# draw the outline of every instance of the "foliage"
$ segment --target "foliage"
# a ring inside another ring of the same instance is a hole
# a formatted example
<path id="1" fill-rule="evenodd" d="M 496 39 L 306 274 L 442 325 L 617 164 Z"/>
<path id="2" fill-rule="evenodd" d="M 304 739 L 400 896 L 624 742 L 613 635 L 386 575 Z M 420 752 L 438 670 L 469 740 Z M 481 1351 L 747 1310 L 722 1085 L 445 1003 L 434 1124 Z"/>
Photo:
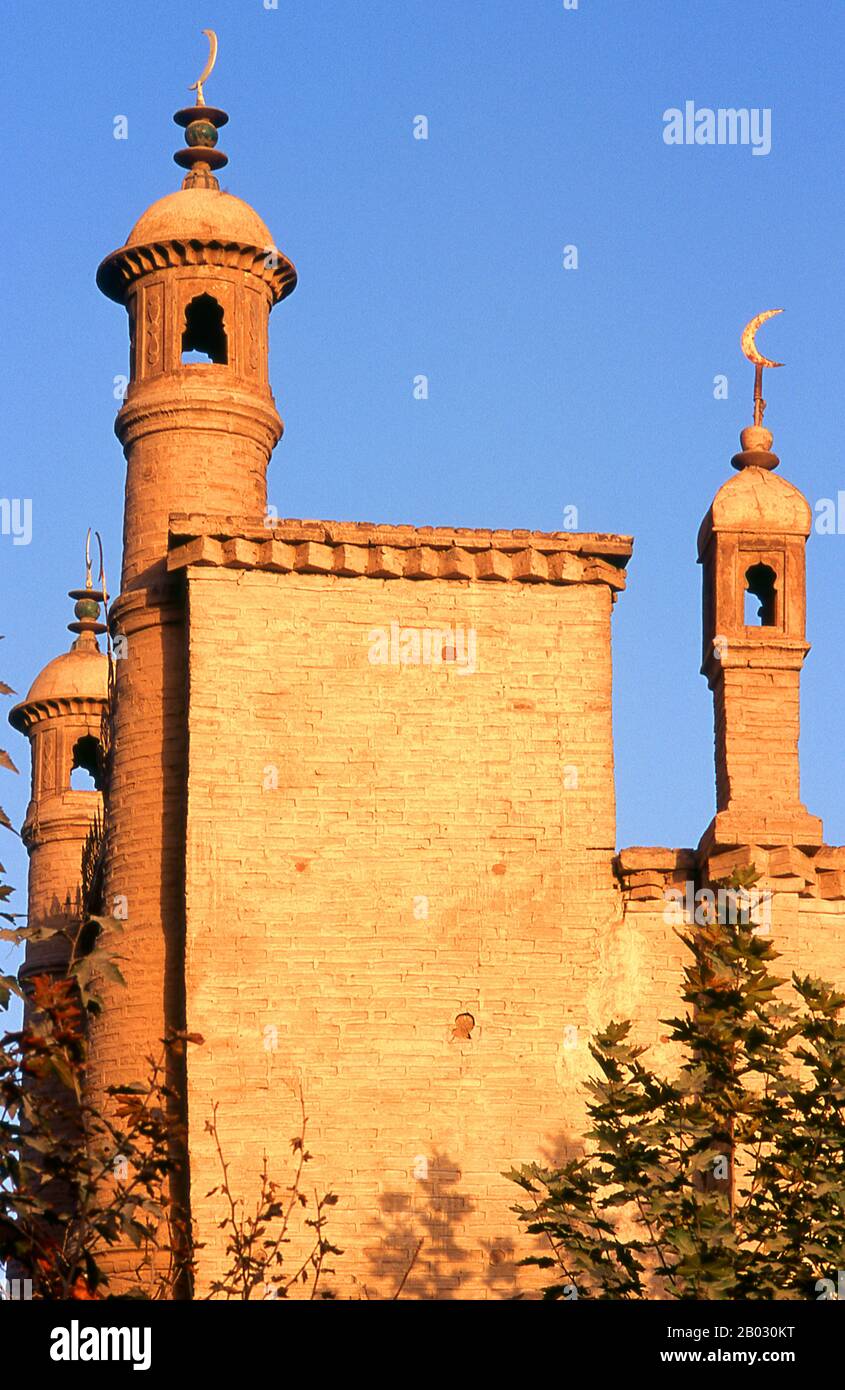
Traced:
<path id="1" fill-rule="evenodd" d="M 685 970 L 685 1016 L 664 1020 L 684 1058 L 675 1080 L 661 1078 L 642 1061 L 646 1049 L 629 1041 L 630 1022 L 611 1022 L 589 1048 L 600 1072 L 589 1081 L 590 1153 L 553 1170 L 533 1163 L 507 1174 L 529 1195 L 532 1205 L 513 1208 L 528 1231 L 544 1238 L 547 1252 L 524 1261 L 556 1272 L 544 1292 L 546 1298 L 771 1300 L 819 1298 L 820 1280 L 835 1280 L 845 1258 L 845 1030 L 841 1017 L 845 998 L 821 980 L 793 975 L 791 1000 L 779 988 L 787 982 L 769 972 L 779 956 L 766 934 L 740 915 L 737 922 L 717 920 L 678 933 L 693 958 Z M 746 887 L 748 876 L 732 878 L 730 888 Z"/>
<path id="2" fill-rule="evenodd" d="M 263 1298 L 285 1298 L 297 1284 L 310 1285 L 310 1299 L 335 1297 L 320 1286 L 323 1275 L 335 1272 L 324 1264 L 327 1257 L 344 1253 L 325 1238 L 326 1210 L 337 1203 L 338 1197 L 329 1192 L 320 1196 L 315 1189 L 312 1200 L 304 1192 L 304 1169 L 312 1157 L 305 1145 L 307 1119 L 302 1091 L 296 1089 L 300 1112 L 299 1133 L 290 1141 L 294 1160 L 292 1182 L 284 1188 L 270 1178 L 266 1152 L 263 1158 L 259 1192 L 254 1212 L 247 1213 L 245 1201 L 232 1195 L 229 1179 L 229 1166 L 224 1157 L 219 1134 L 216 1102 L 211 1121 L 206 1122 L 206 1130 L 213 1138 L 222 1171 L 221 1184 L 210 1191 L 208 1197 L 223 1194 L 228 1208 L 219 1228 L 227 1232 L 226 1252 L 229 1262 L 224 1277 L 212 1284 L 210 1296 L 222 1295 L 227 1299 L 249 1300 L 256 1294 Z M 304 1225 L 314 1233 L 304 1258 L 295 1262 L 295 1268 L 290 1271 L 284 1268 L 285 1247 L 291 1243 L 290 1231 L 294 1214 L 310 1210 L 314 1214 L 303 1216 Z"/>
<path id="3" fill-rule="evenodd" d="M 14 923 L 16 915 L 3 908 L 13 891 L 11 886 L 3 882 L 2 876 L 6 871 L 0 862 L 0 918 Z M 0 747 L 0 768 L 14 773 L 18 771 L 8 753 Z M 11 821 L 0 805 L 0 827 L 14 833 Z M 0 680 L 0 696 L 8 696 L 15 692 L 4 682 Z M 0 976 L 0 1001 L 2 1001 L 3 981 Z"/>
<path id="4" fill-rule="evenodd" d="M 31 977 L 23 1028 L 0 1037 L 0 1260 L 21 1267 L 32 1280 L 35 1299 L 94 1299 L 104 1297 L 108 1282 L 101 1260 L 105 1250 L 121 1243 L 139 1251 L 139 1264 L 146 1263 L 166 1230 L 168 1252 L 179 1251 L 178 1217 L 169 1194 L 170 1178 L 178 1168 L 178 1125 L 174 1120 L 176 1098 L 165 1080 L 166 1053 L 181 1051 L 190 1039 L 183 1035 L 169 1038 L 159 1059 L 150 1058 L 146 1081 L 108 1087 L 108 1102 L 101 1110 L 85 1099 L 82 1088 L 85 1053 L 84 1010 L 74 978 Z M 177 1275 L 173 1253 L 155 1294 L 163 1297 Z"/>

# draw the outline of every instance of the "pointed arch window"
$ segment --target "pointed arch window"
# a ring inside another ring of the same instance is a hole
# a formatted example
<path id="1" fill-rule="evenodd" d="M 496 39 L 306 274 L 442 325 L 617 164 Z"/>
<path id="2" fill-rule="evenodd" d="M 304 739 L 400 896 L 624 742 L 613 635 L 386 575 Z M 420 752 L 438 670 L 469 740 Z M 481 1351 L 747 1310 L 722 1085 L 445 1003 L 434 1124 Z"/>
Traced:
<path id="1" fill-rule="evenodd" d="M 775 571 L 768 565 L 759 562 L 748 569 L 745 576 L 746 586 L 744 597 L 744 626 L 775 626 L 777 619 L 777 592 Z"/>
<path id="2" fill-rule="evenodd" d="M 90 735 L 85 735 L 76 741 L 73 748 L 70 778 L 70 789 L 75 790 L 88 791 L 101 790 L 102 782 L 102 749 L 98 740 Z"/>
<path id="3" fill-rule="evenodd" d="M 182 364 L 201 362 L 224 365 L 228 363 L 228 346 L 225 328 L 223 308 L 214 297 L 208 294 L 200 294 L 187 304 L 185 314 L 185 325 L 182 335 Z"/>

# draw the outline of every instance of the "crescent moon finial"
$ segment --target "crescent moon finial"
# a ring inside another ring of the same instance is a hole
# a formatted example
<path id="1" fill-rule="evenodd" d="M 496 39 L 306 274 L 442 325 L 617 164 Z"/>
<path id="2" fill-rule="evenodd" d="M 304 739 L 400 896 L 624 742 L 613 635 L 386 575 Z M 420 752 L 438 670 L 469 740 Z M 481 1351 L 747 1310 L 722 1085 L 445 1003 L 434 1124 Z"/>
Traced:
<path id="1" fill-rule="evenodd" d="M 762 324 L 771 318 L 783 312 L 782 308 L 762 312 L 753 318 L 743 329 L 741 337 L 741 345 L 743 353 L 750 362 L 756 366 L 775 368 L 783 365 L 783 363 L 774 361 L 762 355 L 756 347 L 756 334 Z"/>
<path id="2" fill-rule="evenodd" d="M 209 57 L 204 69 L 197 81 L 189 85 L 188 90 L 196 90 L 197 94 L 196 105 L 202 107 L 204 103 L 203 85 L 207 80 L 215 66 L 218 49 L 218 41 L 216 33 L 210 29 L 205 29 L 201 31 L 206 35 L 209 41 Z"/>
<path id="3" fill-rule="evenodd" d="M 755 367 L 754 406 L 754 427 L 758 430 L 762 429 L 766 404 L 762 392 L 763 368 L 779 368 L 783 363 L 772 360 L 760 353 L 756 345 L 756 334 L 762 324 L 771 318 L 783 312 L 782 308 L 762 312 L 750 320 L 743 329 L 740 340 L 742 352 Z"/>

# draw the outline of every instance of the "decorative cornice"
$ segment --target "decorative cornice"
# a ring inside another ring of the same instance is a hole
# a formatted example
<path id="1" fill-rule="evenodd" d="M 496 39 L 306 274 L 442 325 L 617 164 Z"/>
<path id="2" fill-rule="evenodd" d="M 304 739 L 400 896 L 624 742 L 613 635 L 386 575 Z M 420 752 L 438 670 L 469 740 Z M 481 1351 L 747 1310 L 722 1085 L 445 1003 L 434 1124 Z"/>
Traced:
<path id="1" fill-rule="evenodd" d="M 219 377 L 213 375 L 219 368 L 196 364 L 187 378 L 173 373 L 165 373 L 131 384 L 125 401 L 115 419 L 114 430 L 124 449 L 128 449 L 140 437 L 179 430 L 239 434 L 257 443 L 269 456 L 282 434 L 283 426 L 268 388 L 260 397 L 252 384 L 240 386 L 238 378 L 221 383 Z"/>
<path id="2" fill-rule="evenodd" d="M 20 835 L 28 850 L 32 852 L 44 845 L 65 842 L 75 842 L 81 845 L 95 818 L 103 815 L 103 799 L 100 791 L 65 788 L 42 796 L 30 801 Z"/>
<path id="3" fill-rule="evenodd" d="M 128 636 L 151 626 L 184 623 L 185 615 L 182 594 L 183 583 L 179 575 L 171 578 L 162 572 L 163 582 L 125 590 L 110 604 L 109 615 L 110 630 L 113 637 L 121 634 Z"/>
<path id="4" fill-rule="evenodd" d="M 287 519 L 265 527 L 253 519 L 174 514 L 170 519 L 168 570 L 176 571 L 193 565 L 385 579 L 397 578 L 564 584 L 605 584 L 615 593 L 625 587 L 624 567 L 632 552 L 632 539 L 616 535 L 479 530 L 382 525 Z"/>
<path id="5" fill-rule="evenodd" d="M 186 240 L 175 239 L 121 248 L 104 259 L 97 271 L 97 284 L 104 294 L 119 303 L 125 302 L 127 289 L 142 276 L 164 269 L 221 266 L 247 272 L 268 285 L 274 304 L 292 292 L 297 282 L 297 274 L 292 262 L 275 247 L 258 248 L 239 242 L 194 239 Z"/>
<path id="6" fill-rule="evenodd" d="M 99 718 L 106 703 L 105 699 L 75 696 L 66 698 L 52 697 L 45 700 L 25 701 L 15 706 L 9 713 L 9 723 L 21 733 L 28 734 L 33 726 L 45 720 L 68 715 Z"/>
<path id="7" fill-rule="evenodd" d="M 759 877 L 754 886 L 761 892 L 797 894 L 802 900 L 842 901 L 845 908 L 845 847 L 821 846 L 806 852 L 790 844 L 771 847 L 745 843 L 720 852 L 656 847 L 635 847 L 622 850 L 615 856 L 613 864 L 626 906 L 640 904 L 644 911 L 655 910 L 659 904 L 668 902 L 670 894 L 692 882 L 696 887 L 725 882 L 736 869 L 755 869 Z"/>

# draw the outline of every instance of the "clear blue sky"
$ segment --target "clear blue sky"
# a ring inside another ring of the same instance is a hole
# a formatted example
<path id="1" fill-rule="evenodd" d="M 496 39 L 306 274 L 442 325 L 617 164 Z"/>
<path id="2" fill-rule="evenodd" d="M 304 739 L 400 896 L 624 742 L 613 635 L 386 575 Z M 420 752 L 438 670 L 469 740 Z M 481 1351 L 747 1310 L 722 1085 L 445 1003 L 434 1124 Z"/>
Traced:
<path id="1" fill-rule="evenodd" d="M 784 472 L 814 502 L 844 489 L 837 333 L 842 333 L 842 7 L 825 0 L 639 0 L 581 0 L 575 12 L 558 0 L 294 0 L 187 0 L 130 5 L 3 0 L 3 82 L 2 496 L 32 498 L 34 531 L 29 547 L 0 535 L 2 675 L 23 693 L 39 668 L 69 641 L 67 589 L 80 583 L 82 540 L 88 523 L 103 531 L 113 583 L 119 571 L 124 465 L 113 430 L 113 377 L 127 370 L 126 315 L 95 290 L 94 270 L 150 202 L 179 185 L 172 116 L 205 61 L 204 26 L 218 30 L 221 56 L 205 95 L 232 116 L 220 142 L 231 158 L 222 185 L 253 203 L 300 271 L 298 291 L 272 315 L 272 381 L 288 431 L 271 467 L 269 496 L 281 515 L 399 522 L 560 529 L 567 505 L 579 508 L 579 529 L 633 533 L 636 551 L 614 616 L 615 720 L 620 844 L 694 845 L 714 811 L 711 698 L 701 675 L 697 529 L 749 419 L 753 372 L 738 353 L 739 329 L 757 311 L 783 305 L 787 313 L 761 330 L 761 347 L 788 365 L 767 377 L 768 417 Z M 841 668 L 845 535 L 813 537 L 808 551 L 810 655 L 803 680 L 803 792 L 831 843 L 843 843 Z M 664 109 L 696 105 L 772 109 L 772 153 L 762 158 L 746 147 L 669 147 L 662 141 Z M 0 774 L 1 801 L 20 823 L 29 780 Z M 5 836 L 2 859 L 23 886 L 26 856 Z M 415 374 L 430 376 L 429 401 L 412 398 Z M 11 730 L 4 740 L 24 768 L 27 748 Z M 429 141 L 412 139 L 413 117 L 429 117 Z M 578 271 L 562 269 L 565 245 L 578 245 Z M 714 400 L 713 377 L 728 374 L 728 400 Z M 113 139 L 115 116 L 128 117 L 128 140 Z"/>

